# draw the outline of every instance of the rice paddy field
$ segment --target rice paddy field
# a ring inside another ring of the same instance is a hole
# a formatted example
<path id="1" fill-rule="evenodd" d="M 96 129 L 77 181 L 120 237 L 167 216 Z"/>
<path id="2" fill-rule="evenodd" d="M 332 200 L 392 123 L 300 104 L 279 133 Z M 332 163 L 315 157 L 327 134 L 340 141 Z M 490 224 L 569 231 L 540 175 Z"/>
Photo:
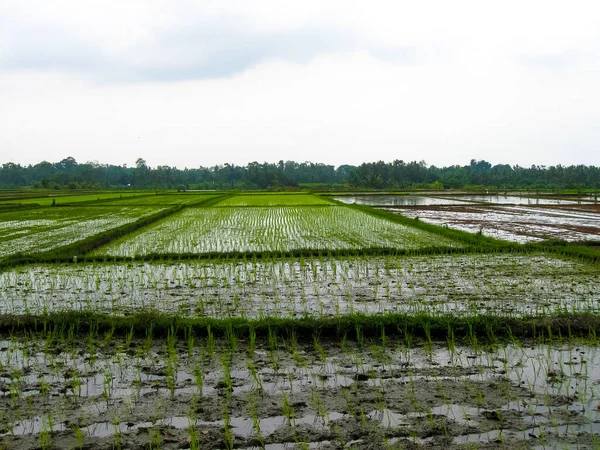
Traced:
<path id="1" fill-rule="evenodd" d="M 158 194 L 154 195 L 147 195 L 140 197 L 133 197 L 121 198 L 117 200 L 103 201 L 101 205 L 114 206 L 159 206 L 182 205 L 187 205 L 191 206 L 201 204 L 209 200 L 219 197 L 221 196 L 218 194 Z"/>
<path id="2" fill-rule="evenodd" d="M 103 263 L 27 266 L 0 273 L 0 313 L 8 315 L 76 310 L 122 316 L 149 309 L 185 317 L 241 318 L 334 318 L 340 315 L 401 313 L 469 316 L 484 313 L 506 317 L 560 313 L 599 313 L 600 272 L 597 265 L 545 256 L 493 254 L 477 256 L 461 255 L 400 258 L 391 256 L 377 257 L 307 257 L 241 261 L 207 260 L 159 263 Z"/>
<path id="3" fill-rule="evenodd" d="M 589 204 L 593 203 L 591 197 L 582 197 L 570 198 L 560 197 L 552 198 L 548 196 L 542 197 L 538 197 L 515 195 L 445 195 L 437 193 L 427 195 L 387 194 L 367 194 L 336 196 L 334 199 L 347 204 L 362 204 L 372 206 L 425 206 L 448 205 L 462 205 L 471 203 L 475 203 L 497 205 L 520 205 L 539 206 L 574 205 Z"/>
<path id="4" fill-rule="evenodd" d="M 340 203 L 314 194 L 150 193 L 141 197 L 0 212 L 0 306 L 0 449 L 261 449 L 509 448 L 564 449 L 600 448 L 600 255 L 579 239 L 577 245 L 544 241 L 522 244 L 454 228 L 454 224 L 433 225 L 436 211 L 454 208 L 482 208 L 477 214 L 483 224 L 489 208 L 527 208 L 523 206 L 492 206 L 479 203 L 441 204 L 433 196 L 407 204 L 380 198 L 372 206 Z M 553 212 L 556 223 L 569 228 L 575 215 L 595 215 L 593 208 L 572 211 L 554 203 L 528 208 L 531 216 Z M 377 209 L 393 201 L 407 209 Z"/>
<path id="5" fill-rule="evenodd" d="M 541 207 L 507 206 L 484 207 L 480 206 L 466 206 L 461 208 L 456 207 L 430 208 L 392 209 L 403 215 L 412 218 L 416 217 L 427 222 L 475 233 L 479 231 L 488 236 L 520 243 L 535 242 L 555 238 L 572 242 L 579 241 L 600 240 L 600 210 L 594 211 L 593 209 L 583 210 L 572 207 L 562 209 Z"/>
<path id="6" fill-rule="evenodd" d="M 590 196 L 584 197 L 570 197 L 546 196 L 541 198 L 517 195 L 445 195 L 439 193 L 428 195 L 417 195 L 367 194 L 338 196 L 333 198 L 343 203 L 366 205 L 394 212 L 413 219 L 418 219 L 440 226 L 475 233 L 481 233 L 492 238 L 520 243 L 538 242 L 550 239 L 559 239 L 569 242 L 600 241 L 600 204 Z"/>
<path id="7" fill-rule="evenodd" d="M 55 249 L 101 232 L 133 222 L 147 215 L 158 213 L 160 209 L 150 208 L 128 207 L 96 208 L 88 207 L 63 207 L 59 208 L 34 209 L 21 211 L 11 211 L 0 214 L 0 258 L 17 253 L 37 253 Z"/>
<path id="8" fill-rule="evenodd" d="M 528 205 L 530 206 L 553 205 L 564 205 L 585 203 L 591 201 L 591 199 L 585 199 L 580 197 L 571 199 L 567 198 L 556 198 L 523 196 L 507 195 L 470 195 L 466 196 L 452 196 L 452 198 L 459 200 L 479 202 L 494 204 Z"/>
<path id="9" fill-rule="evenodd" d="M 106 200 L 115 200 L 130 199 L 149 196 L 149 193 L 139 192 L 104 192 L 79 195 L 60 195 L 46 194 L 42 197 L 18 198 L 12 198 L 8 195 L 5 200 L 0 194 L 0 204 L 38 205 L 43 206 L 49 206 L 53 204 L 59 205 L 63 205 L 78 203 L 102 202 Z"/>
<path id="10" fill-rule="evenodd" d="M 435 246 L 460 247 L 461 244 L 438 235 L 380 219 L 358 211 L 338 206 L 279 206 L 256 208 L 223 206 L 221 201 L 213 208 L 187 209 L 132 236 L 125 237 L 95 251 L 93 255 L 129 257 L 152 254 L 190 254 L 244 252 L 287 252 L 304 249 L 325 251 L 329 250 L 373 248 L 418 249 Z M 227 198 L 226 203 L 232 202 Z"/>
<path id="11" fill-rule="evenodd" d="M 439 197 L 431 197 L 412 195 L 358 195 L 356 196 L 347 196 L 335 197 L 335 200 L 348 204 L 359 204 L 373 206 L 421 206 L 444 205 L 469 205 L 468 201 L 455 199 L 454 197 L 445 198 Z"/>
<path id="12" fill-rule="evenodd" d="M 219 206 L 256 206 L 269 207 L 273 206 L 328 205 L 332 204 L 327 198 L 306 194 L 297 194 L 260 194 L 237 196 L 230 197 L 223 200 L 219 203 Z"/>

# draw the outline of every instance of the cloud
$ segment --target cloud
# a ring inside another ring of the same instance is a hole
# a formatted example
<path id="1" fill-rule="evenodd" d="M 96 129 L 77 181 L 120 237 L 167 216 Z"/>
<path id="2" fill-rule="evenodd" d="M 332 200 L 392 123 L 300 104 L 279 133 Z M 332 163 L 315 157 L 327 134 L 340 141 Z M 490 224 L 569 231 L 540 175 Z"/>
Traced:
<path id="1" fill-rule="evenodd" d="M 268 34 L 248 34 L 236 27 L 211 24 L 204 24 L 185 29 L 172 30 L 150 44 L 141 44 L 130 54 L 110 57 L 98 46 L 79 42 L 75 36 L 70 36 L 63 31 L 49 28 L 22 29 L 16 32 L 20 36 L 4 51 L 0 61 L 5 70 L 47 70 L 79 73 L 99 81 L 116 81 L 127 82 L 157 80 L 166 81 L 228 77 L 244 71 L 263 62 L 271 60 L 286 60 L 296 62 L 306 62 L 320 54 L 352 50 L 352 36 L 331 30 L 314 29 L 308 28 Z"/>
<path id="2" fill-rule="evenodd" d="M 26 163 L 61 159 L 72 154 L 78 161 L 93 160 L 132 164 L 140 156 L 150 163 L 193 167 L 220 163 L 288 159 L 357 164 L 366 160 L 423 160 L 436 165 L 468 163 L 471 158 L 511 164 L 600 164 L 600 96 L 599 75 L 600 14 L 595 3 L 574 1 L 567 9 L 562 3 L 509 1 L 492 5 L 478 1 L 436 2 L 325 2 L 313 0 L 292 3 L 275 1 L 240 2 L 224 0 L 212 2 L 147 0 L 74 2 L 67 0 L 28 2 L 5 0 L 0 5 L 0 113 L 2 158 Z"/>
<path id="3" fill-rule="evenodd" d="M 73 76 L 24 73 L 0 79 L 0 92 L 9 106 L 0 115 L 5 131 L 0 138 L 4 157 L 32 163 L 42 159 L 59 160 L 70 154 L 80 161 L 93 160 L 131 164 L 141 155 L 152 165 L 162 164 L 192 167 L 228 162 L 242 164 L 252 161 L 288 159 L 357 164 L 366 160 L 423 160 L 436 165 L 467 163 L 472 158 L 519 165 L 570 163 L 600 164 L 597 148 L 600 140 L 596 125 L 600 119 L 600 88 L 593 74 L 579 76 L 575 86 L 569 73 L 530 74 L 517 64 L 503 68 L 474 68 L 466 73 L 461 66 L 399 65 L 361 53 L 319 56 L 307 63 L 267 62 L 235 76 L 223 79 L 97 85 L 79 82 Z"/>
<path id="4" fill-rule="evenodd" d="M 135 61 L 131 69 L 138 78 L 144 80 L 160 80 L 165 81 L 229 77 L 268 61 L 277 60 L 304 63 L 321 54 L 350 51 L 353 47 L 351 35 L 345 35 L 343 31 L 308 28 L 270 33 L 249 33 L 232 25 L 227 26 L 211 24 L 191 27 L 187 29 L 173 31 L 162 36 L 161 40 L 152 51 L 152 55 L 143 61 Z"/>
<path id="5" fill-rule="evenodd" d="M 323 53 L 353 51 L 356 47 L 356 38 L 352 30 L 303 25 L 290 29 L 277 30 L 248 27 L 246 21 L 231 15 L 220 16 L 200 15 L 191 17 L 179 16 L 175 22 L 156 28 L 153 33 L 138 32 L 133 34 L 149 35 L 142 39 L 132 39 L 129 43 L 122 44 L 110 39 L 105 41 L 92 33 L 85 35 L 81 28 L 43 20 L 27 22 L 25 17 L 15 14 L 13 18 L 6 14 L 0 22 L 0 32 L 3 50 L 0 54 L 0 62 L 5 70 L 44 70 L 76 72 L 100 81 L 121 81 L 125 82 L 154 80 L 165 81 L 229 77 L 269 60 L 286 60 L 296 62 L 305 62 Z"/>
<path id="6" fill-rule="evenodd" d="M 101 56 L 98 49 L 91 45 L 80 42 L 63 30 L 47 26 L 31 26 L 11 27 L 6 20 L 0 20 L 0 29 L 4 30 L 3 48 L 0 54 L 0 63 L 4 71 L 32 70 L 47 71 L 86 71 L 90 72 L 99 68 Z M 6 37 L 9 33 L 11 37 Z"/>
<path id="7" fill-rule="evenodd" d="M 154 32 L 137 30 L 121 42 L 105 36 L 105 29 L 99 36 L 81 29 L 81 24 L 67 25 L 48 20 L 28 22 L 18 14 L 5 16 L 0 22 L 0 36 L 5 48 L 0 54 L 0 62 L 5 69 L 14 71 L 31 70 L 73 72 L 97 81 L 120 82 L 173 81 L 229 77 L 266 62 L 276 60 L 305 63 L 321 55 L 365 51 L 381 59 L 403 64 L 421 63 L 432 54 L 428 44 L 423 47 L 389 44 L 363 38 L 358 31 L 350 26 L 305 23 L 301 22 L 288 29 L 251 25 L 248 19 L 229 13 L 224 15 L 202 14 L 190 17 L 177 16 L 175 21 L 160 26 L 154 23 L 146 26 Z"/>

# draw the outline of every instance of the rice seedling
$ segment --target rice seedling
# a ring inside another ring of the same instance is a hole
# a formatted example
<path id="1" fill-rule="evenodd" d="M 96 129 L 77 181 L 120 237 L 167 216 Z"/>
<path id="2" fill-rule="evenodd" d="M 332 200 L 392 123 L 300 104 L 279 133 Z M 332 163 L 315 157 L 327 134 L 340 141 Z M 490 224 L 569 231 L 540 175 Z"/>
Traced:
<path id="1" fill-rule="evenodd" d="M 221 317 L 225 316 L 250 318 L 271 316 L 338 317 L 356 313 L 383 314 L 405 312 L 416 315 L 422 312 L 430 314 L 478 315 L 488 313 L 512 317 L 529 315 L 568 314 L 597 311 L 599 307 L 590 288 L 598 288 L 598 267 L 584 262 L 540 256 L 475 255 L 459 256 L 450 256 L 397 258 L 359 258 L 315 260 L 312 264 L 321 273 L 316 280 L 294 260 L 277 260 L 272 262 L 241 265 L 225 261 L 197 261 L 185 264 L 123 264 L 116 267 L 103 264 L 92 264 L 80 266 L 36 266 L 0 273 L 0 297 L 3 301 L 5 313 L 16 314 L 25 312 L 21 284 L 32 278 L 26 296 L 28 310 L 35 313 L 61 310 L 104 311 L 117 315 L 149 307 L 148 299 L 152 298 L 151 308 L 168 313 Z M 390 276 L 381 273 L 377 283 L 388 286 L 407 285 L 406 289 L 375 297 L 363 287 L 369 278 L 362 278 L 361 269 L 391 259 L 397 267 L 390 269 Z M 199 312 L 192 307 L 201 288 L 203 307 Z M 416 288 L 415 281 L 429 284 L 429 295 Z M 458 281 L 453 288 L 442 281 L 451 277 Z M 474 277 L 485 277 L 487 285 L 472 282 Z M 244 302 L 232 307 L 235 296 L 244 297 Z M 108 281 L 114 272 L 120 280 L 118 285 Z M 329 278 L 332 266 L 337 267 L 336 279 Z M 576 284 L 580 293 L 564 288 Z M 59 303 L 55 301 L 57 291 L 64 299 Z M 346 272 L 352 275 L 344 280 L 339 276 Z M 493 330 L 489 329 L 486 338 L 493 339 Z M 164 286 L 154 284 L 159 278 Z M 79 289 L 85 292 L 83 299 Z"/>
<path id="2" fill-rule="evenodd" d="M 37 209 L 22 211 L 7 212 L 0 214 L 0 258 L 17 253 L 24 254 L 46 252 L 75 242 L 87 237 L 127 224 L 132 223 L 144 217 L 162 211 L 155 208 L 133 207 L 122 208 L 118 207 L 97 208 L 89 207 L 64 207 L 51 209 Z"/>
<path id="3" fill-rule="evenodd" d="M 181 255 L 241 252 L 287 252 L 304 249 L 321 250 L 377 248 L 416 250 L 429 247 L 459 248 L 463 245 L 446 238 L 371 216 L 362 212 L 338 206 L 328 207 L 295 206 L 291 207 L 248 208 L 231 207 L 186 209 L 132 236 L 121 239 L 93 252 L 92 255 L 99 255 L 129 257 L 157 254 Z"/>
<path id="4" fill-rule="evenodd" d="M 0 271 L 0 326 L 4 332 L 0 345 L 0 442 L 19 442 L 21 447 L 84 447 L 93 443 L 116 448 L 278 446 L 295 445 L 300 448 L 321 445 L 312 438 L 360 448 L 367 438 L 382 446 L 420 445 L 445 446 L 510 444 L 525 447 L 533 442 L 559 447 L 577 438 L 587 447 L 594 447 L 600 390 L 597 383 L 600 354 L 597 349 L 599 266 L 588 258 L 561 257 L 540 251 L 502 248 L 503 252 L 479 252 L 441 237 L 340 206 L 312 206 L 316 197 L 302 193 L 292 204 L 293 195 L 249 200 L 235 196 L 214 207 L 193 206 L 107 248 L 115 248 L 143 237 L 147 260 L 83 261 L 8 267 Z M 158 206 L 169 200 L 155 195 Z"/>

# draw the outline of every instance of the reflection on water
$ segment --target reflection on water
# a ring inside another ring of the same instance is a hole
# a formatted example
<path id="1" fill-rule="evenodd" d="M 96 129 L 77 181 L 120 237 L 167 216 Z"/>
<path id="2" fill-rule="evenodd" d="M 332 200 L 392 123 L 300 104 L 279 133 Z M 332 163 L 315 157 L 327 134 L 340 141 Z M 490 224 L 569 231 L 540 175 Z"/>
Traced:
<path id="1" fill-rule="evenodd" d="M 468 196 L 461 196 L 453 197 L 458 200 L 462 200 L 501 204 L 530 205 L 560 205 L 573 204 L 588 203 L 585 201 L 579 200 L 556 199 L 513 196 L 491 195 L 470 195 Z"/>
<path id="2" fill-rule="evenodd" d="M 335 197 L 336 200 L 348 204 L 359 204 L 373 206 L 423 206 L 467 204 L 467 202 L 452 198 L 447 199 L 443 198 L 429 197 L 409 195 L 361 195 L 359 196 L 351 196 Z"/>

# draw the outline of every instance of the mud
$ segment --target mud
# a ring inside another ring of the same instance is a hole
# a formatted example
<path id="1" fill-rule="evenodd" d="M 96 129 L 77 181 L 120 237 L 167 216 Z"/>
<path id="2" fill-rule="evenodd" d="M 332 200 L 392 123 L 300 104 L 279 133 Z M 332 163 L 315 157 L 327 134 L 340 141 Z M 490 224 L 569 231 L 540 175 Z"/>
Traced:
<path id="1" fill-rule="evenodd" d="M 562 205 L 575 205 L 588 206 L 593 205 L 592 198 L 544 197 L 537 197 L 516 195 L 512 194 L 508 195 L 479 195 L 471 194 L 467 195 L 451 194 L 446 194 L 439 192 L 433 192 L 420 195 L 392 194 L 375 194 L 349 195 L 334 197 L 334 199 L 347 204 L 359 204 L 377 207 L 390 206 L 428 206 L 480 204 L 509 205 L 541 206 Z"/>
<path id="2" fill-rule="evenodd" d="M 467 195 L 463 196 L 452 196 L 456 199 L 459 200 L 506 205 L 527 205 L 531 206 L 552 205 L 586 204 L 592 200 L 588 198 L 574 198 L 562 197 L 553 198 L 549 196 L 539 197 L 515 195 Z"/>
<path id="3" fill-rule="evenodd" d="M 238 340 L 221 341 L 207 338 L 132 339 L 116 336 L 43 338 L 32 336 L 13 336 L 0 344 L 0 446 L 7 449 L 54 448 L 312 448 L 466 448 L 475 444 L 480 448 L 586 448 L 599 445 L 600 421 L 600 352 L 597 346 L 564 343 L 549 345 L 516 342 L 491 349 L 447 343 L 411 342 L 410 336 L 374 340 L 346 341 L 317 340 L 308 342 L 272 337 L 269 342 Z"/>
<path id="4" fill-rule="evenodd" d="M 469 202 L 456 199 L 452 197 L 430 197 L 410 195 L 371 195 L 349 196 L 335 197 L 334 199 L 347 204 L 357 204 L 373 206 L 421 206 L 444 205 L 454 205 L 469 204 Z"/>
<path id="5" fill-rule="evenodd" d="M 583 211 L 588 211 L 593 212 L 600 213 L 600 205 L 599 203 L 595 203 L 593 204 L 587 204 L 569 205 L 565 205 L 560 208 L 563 209 L 571 209 Z"/>
<path id="6" fill-rule="evenodd" d="M 418 218 L 427 222 L 448 227 L 470 232 L 482 232 L 485 236 L 521 243 L 540 241 L 546 239 L 561 239 L 567 241 L 600 240 L 600 215 L 596 205 L 582 205 L 554 207 L 492 206 L 460 206 L 435 206 L 415 208 L 387 208 L 411 218 Z"/>
<path id="7" fill-rule="evenodd" d="M 24 266 L 0 273 L 0 314 L 36 314 L 54 311 L 88 311 L 124 315 L 149 309 L 186 316 L 235 317 L 260 318 L 269 317 L 332 317 L 359 312 L 368 314 L 409 313 L 476 315 L 483 313 L 511 316 L 546 314 L 558 311 L 599 312 L 600 273 L 597 265 L 542 255 L 499 255 L 413 256 L 409 257 L 287 258 L 269 261 L 189 261 L 185 262 L 46 265 Z"/>

